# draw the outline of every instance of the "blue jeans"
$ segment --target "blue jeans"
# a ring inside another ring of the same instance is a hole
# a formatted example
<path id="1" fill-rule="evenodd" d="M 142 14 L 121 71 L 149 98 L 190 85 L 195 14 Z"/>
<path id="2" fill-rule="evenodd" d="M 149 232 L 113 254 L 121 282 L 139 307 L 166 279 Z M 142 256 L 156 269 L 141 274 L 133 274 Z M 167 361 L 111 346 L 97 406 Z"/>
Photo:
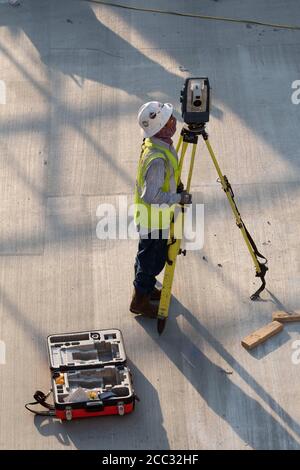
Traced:
<path id="1" fill-rule="evenodd" d="M 137 290 L 144 294 L 150 294 L 154 289 L 156 282 L 156 276 L 163 270 L 167 257 L 167 247 L 168 239 L 163 239 L 160 230 L 159 234 L 159 238 L 155 239 L 147 238 L 140 238 L 138 246 L 138 251 L 136 256 L 134 268 L 135 272 L 135 278 L 133 284 Z M 150 234 L 148 234 L 149 238 Z"/>

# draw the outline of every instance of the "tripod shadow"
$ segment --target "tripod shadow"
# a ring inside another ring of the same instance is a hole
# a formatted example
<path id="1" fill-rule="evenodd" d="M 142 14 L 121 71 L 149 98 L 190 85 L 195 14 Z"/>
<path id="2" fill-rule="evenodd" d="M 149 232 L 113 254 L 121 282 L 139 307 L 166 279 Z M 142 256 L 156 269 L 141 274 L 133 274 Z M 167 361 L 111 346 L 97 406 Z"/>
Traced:
<path id="1" fill-rule="evenodd" d="M 278 334 L 277 334 L 275 338 L 272 338 L 265 343 L 260 345 L 260 347 L 246 352 L 256 359 L 262 359 L 281 347 L 290 340 L 290 336 L 285 329 Z M 236 285 L 227 275 L 225 278 L 224 274 L 211 263 L 208 256 L 204 251 L 197 255 L 199 262 L 205 263 L 206 270 L 207 270 L 215 276 L 220 279 L 226 288 L 230 289 L 239 300 L 240 302 L 244 302 L 244 295 L 241 291 L 237 282 Z M 269 298 L 260 298 L 255 301 L 250 301 L 253 307 L 257 303 L 272 303 L 276 305 L 278 309 L 288 311 L 286 307 L 267 289 L 264 290 L 269 294 Z M 268 313 L 266 322 L 268 323 L 272 320 Z M 262 323 L 254 328 L 257 329 L 266 323 Z M 253 332 L 253 328 L 247 335 Z M 202 256 L 204 252 L 205 256 Z"/>
<path id="2" fill-rule="evenodd" d="M 300 324 L 292 322 L 290 323 L 284 323 L 284 329 L 275 337 L 277 338 L 276 342 L 271 339 L 264 344 L 263 344 L 258 348 L 248 352 L 257 359 L 260 359 L 264 357 L 280 347 L 289 341 L 290 341 L 291 337 L 289 333 L 293 331 L 300 333 Z M 276 305 L 277 309 L 283 311 L 287 313 L 297 313 L 292 309 L 288 309 L 268 288 L 266 290 L 270 296 L 270 299 L 264 300 L 272 303 Z"/>
<path id="3" fill-rule="evenodd" d="M 285 330 L 283 330 L 280 332 L 275 336 L 271 338 L 264 343 L 260 345 L 252 350 L 247 351 L 252 357 L 259 360 L 262 359 L 278 349 L 290 340 L 290 336 L 288 334 Z"/>
<path id="4" fill-rule="evenodd" d="M 300 445 L 288 430 L 264 408 L 258 401 L 251 397 L 232 381 L 229 375 L 209 359 L 178 326 L 179 315 L 183 316 L 194 329 L 233 369 L 233 373 L 237 373 L 274 412 L 278 416 L 300 436 L 300 426 L 280 406 L 209 332 L 178 300 L 173 297 L 171 307 L 172 313 L 163 336 L 159 337 L 154 323 L 150 324 L 141 318 L 136 319 L 156 343 L 164 352 L 168 358 L 192 385 L 206 404 L 220 419 L 225 421 L 240 438 L 254 449 L 299 449 Z M 177 312 L 174 316 L 173 312 Z"/>
<path id="5" fill-rule="evenodd" d="M 55 436 L 59 444 L 65 447 L 74 447 L 81 450 L 94 449 L 104 449 L 108 450 L 123 449 L 148 449 L 167 450 L 170 448 L 167 435 L 162 423 L 163 419 L 158 395 L 155 389 L 138 368 L 128 360 L 133 375 L 135 391 L 142 401 L 136 403 L 135 409 L 133 413 L 122 417 L 116 416 L 109 416 L 80 419 L 69 422 L 61 422 L 54 418 L 35 416 L 34 423 L 37 430 L 40 434 L 46 437 Z"/>
<path id="6" fill-rule="evenodd" d="M 296 313 L 295 310 L 291 309 L 289 309 L 275 296 L 276 295 L 269 290 L 267 288 L 266 290 L 269 294 L 271 298 L 271 302 L 275 304 L 278 310 L 280 310 L 286 313 Z"/>

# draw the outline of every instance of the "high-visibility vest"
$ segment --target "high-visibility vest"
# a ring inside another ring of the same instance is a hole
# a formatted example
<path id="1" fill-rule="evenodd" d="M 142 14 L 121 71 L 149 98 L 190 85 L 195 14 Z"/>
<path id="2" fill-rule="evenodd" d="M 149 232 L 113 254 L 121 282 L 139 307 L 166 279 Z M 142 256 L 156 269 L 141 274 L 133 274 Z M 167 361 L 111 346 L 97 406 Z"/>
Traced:
<path id="1" fill-rule="evenodd" d="M 175 204 L 169 206 L 165 204 L 161 205 L 155 204 L 147 204 L 141 197 L 145 180 L 145 176 L 148 169 L 153 160 L 159 158 L 163 160 L 165 165 L 165 179 L 162 188 L 163 192 L 170 192 L 170 186 L 171 168 L 173 168 L 175 183 L 175 187 L 177 187 L 179 174 L 178 161 L 171 151 L 164 147 L 154 143 L 148 138 L 146 138 L 142 146 L 142 150 L 138 166 L 135 193 L 135 211 L 134 218 L 136 224 L 151 231 L 158 229 L 164 229 L 168 228 L 175 209 Z"/>

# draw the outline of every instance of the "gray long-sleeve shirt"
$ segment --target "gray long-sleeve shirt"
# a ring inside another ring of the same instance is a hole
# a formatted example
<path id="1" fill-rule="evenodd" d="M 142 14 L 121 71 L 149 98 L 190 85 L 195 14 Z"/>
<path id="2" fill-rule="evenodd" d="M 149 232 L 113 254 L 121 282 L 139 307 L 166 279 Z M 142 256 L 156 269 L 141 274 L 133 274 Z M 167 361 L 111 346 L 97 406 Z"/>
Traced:
<path id="1" fill-rule="evenodd" d="M 145 176 L 144 180 L 145 180 L 142 192 L 141 197 L 147 204 L 163 204 L 172 205 L 180 202 L 181 196 L 176 191 L 177 191 L 173 168 L 170 164 L 170 192 L 165 192 L 161 190 L 166 176 L 165 162 L 160 157 L 151 162 Z M 150 139 L 153 143 L 161 146 L 172 152 L 176 159 L 179 159 L 173 146 L 169 145 L 161 140 L 153 137 Z"/>

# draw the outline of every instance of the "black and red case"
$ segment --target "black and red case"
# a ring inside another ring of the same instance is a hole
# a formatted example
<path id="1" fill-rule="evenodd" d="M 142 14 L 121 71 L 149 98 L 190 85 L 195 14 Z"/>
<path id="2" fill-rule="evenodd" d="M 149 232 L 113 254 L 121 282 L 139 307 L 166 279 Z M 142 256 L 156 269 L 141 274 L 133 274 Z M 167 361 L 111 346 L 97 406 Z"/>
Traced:
<path id="1" fill-rule="evenodd" d="M 108 330 L 97 330 L 48 336 L 47 340 L 55 414 L 60 420 L 69 420 L 94 416 L 113 415 L 124 415 L 133 411 L 136 397 L 134 392 L 131 373 L 127 365 L 126 353 L 121 332 L 117 328 Z"/>

